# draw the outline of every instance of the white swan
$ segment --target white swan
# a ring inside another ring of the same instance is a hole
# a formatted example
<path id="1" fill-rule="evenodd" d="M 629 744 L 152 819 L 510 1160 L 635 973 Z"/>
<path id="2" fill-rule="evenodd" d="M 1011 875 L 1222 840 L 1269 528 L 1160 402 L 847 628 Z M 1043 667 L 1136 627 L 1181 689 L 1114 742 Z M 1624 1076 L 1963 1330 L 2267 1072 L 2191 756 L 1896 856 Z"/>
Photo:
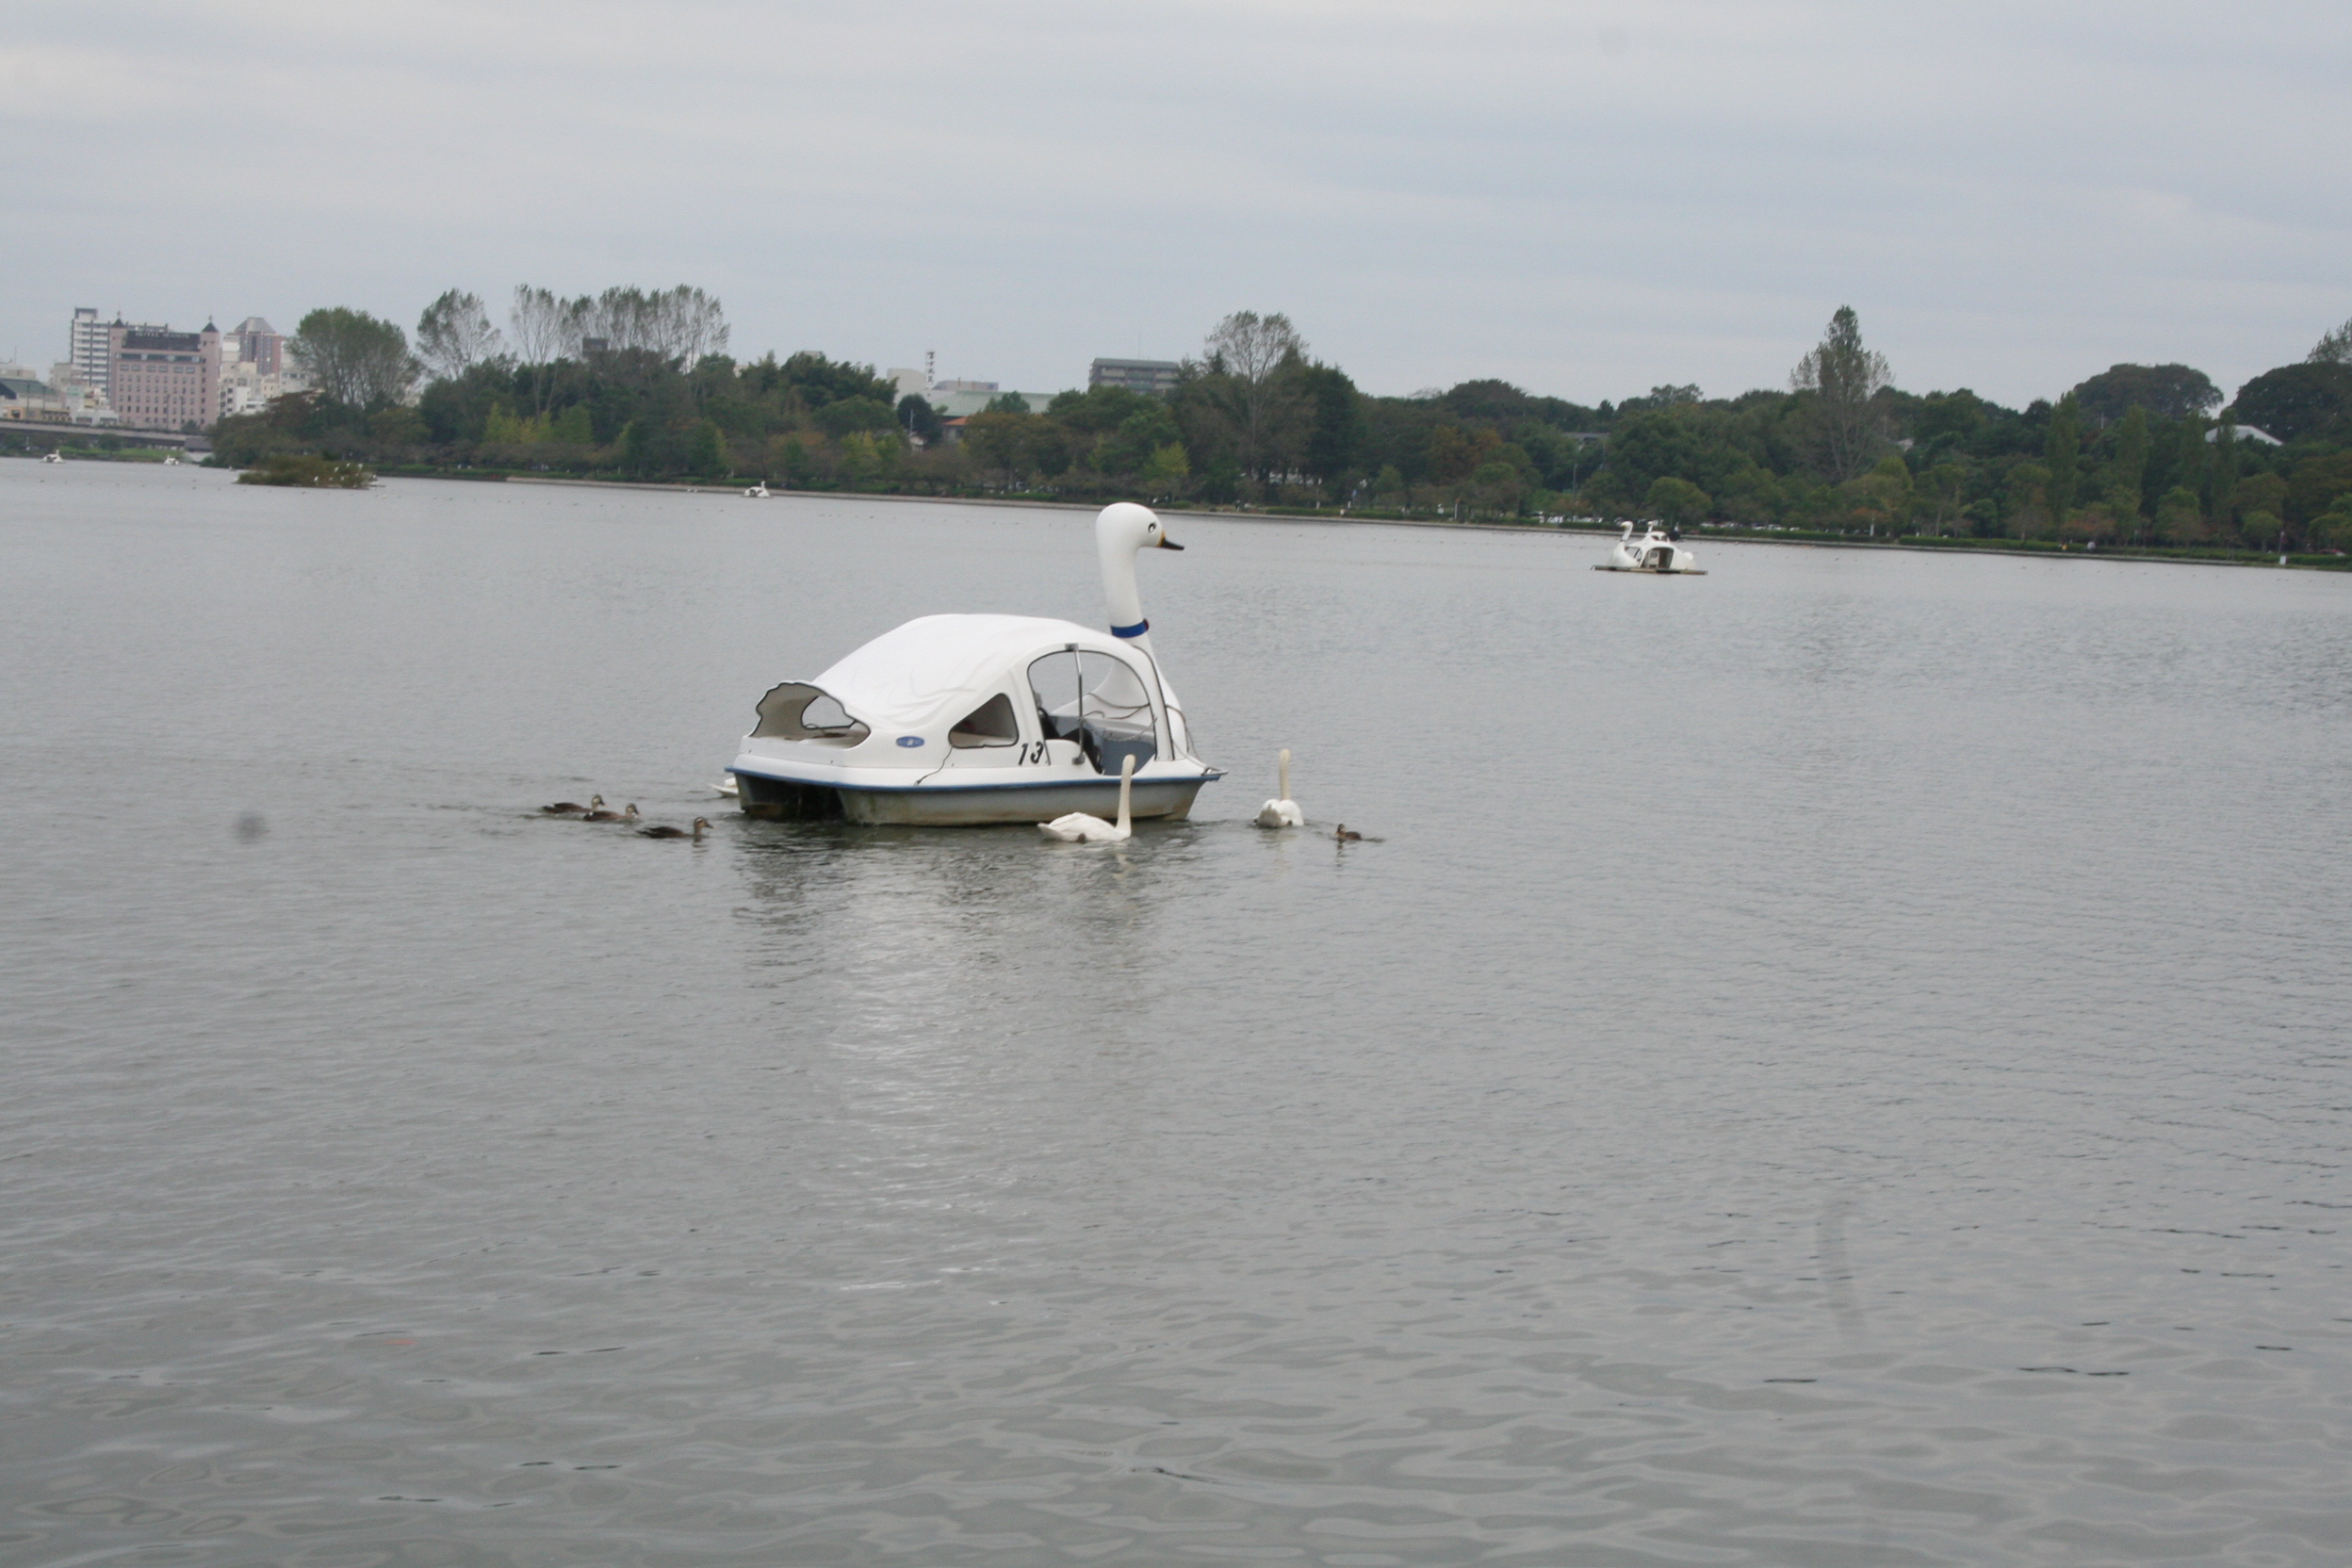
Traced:
<path id="1" fill-rule="evenodd" d="M 1078 842 L 1120 842 L 1132 838 L 1130 800 L 1135 761 L 1134 753 L 1122 756 L 1118 819 L 1116 825 L 1084 812 L 1072 812 L 1037 825 L 1041 833 L 1061 841 Z"/>
<path id="2" fill-rule="evenodd" d="M 1285 747 L 1280 752 L 1278 764 L 1279 798 L 1270 799 L 1264 803 L 1255 818 L 1256 825 L 1265 828 L 1292 828 L 1305 825 L 1302 811 L 1290 796 L 1290 751 Z"/>

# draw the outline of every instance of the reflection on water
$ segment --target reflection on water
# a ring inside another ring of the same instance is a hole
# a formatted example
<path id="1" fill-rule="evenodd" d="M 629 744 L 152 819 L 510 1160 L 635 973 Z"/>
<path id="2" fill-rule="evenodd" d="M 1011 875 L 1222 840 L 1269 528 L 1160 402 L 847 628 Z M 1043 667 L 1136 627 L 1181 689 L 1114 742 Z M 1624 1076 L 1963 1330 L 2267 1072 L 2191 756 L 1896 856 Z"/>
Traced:
<path id="1" fill-rule="evenodd" d="M 1098 618 L 1083 515 L 418 483 L 336 498 L 234 492 L 215 474 L 0 465 L 0 608 L 21 632 L 0 708 L 17 783 L 6 1093 L 9 1488 L 0 1559 L 245 1563 L 1479 1561 L 1879 1563 L 2344 1561 L 2345 986 L 2338 947 L 2352 894 L 2324 853 L 2347 827 L 2346 583 L 2295 574 L 1724 547 L 1698 580 L 1611 579 L 1582 540 L 1198 519 L 1145 582 L 1159 643 L 1228 781 L 1122 846 L 1045 845 L 1034 832 L 754 823 L 712 812 L 707 784 L 761 693 L 914 612 L 968 607 Z M 590 791 L 721 829 L 698 846 L 535 814 Z M 1247 825 L 1287 745 L 1309 831 Z M 1334 845 L 1335 819 L 1386 841 Z"/>

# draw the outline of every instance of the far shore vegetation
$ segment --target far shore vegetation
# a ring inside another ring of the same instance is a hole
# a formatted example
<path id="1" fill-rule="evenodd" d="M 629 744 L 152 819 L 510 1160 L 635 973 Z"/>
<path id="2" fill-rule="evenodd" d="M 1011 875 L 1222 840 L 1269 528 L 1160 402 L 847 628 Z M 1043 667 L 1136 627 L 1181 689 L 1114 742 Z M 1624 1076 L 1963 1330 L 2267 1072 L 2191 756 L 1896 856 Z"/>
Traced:
<path id="1" fill-rule="evenodd" d="M 1713 398 L 1687 384 L 1589 407 L 1486 379 L 1399 398 L 1364 394 L 1340 367 L 1318 360 L 1287 317 L 1238 311 L 1215 326 L 1166 398 L 1112 387 L 1063 391 L 1040 413 L 1010 395 L 949 428 L 923 397 L 901 397 L 873 368 L 809 351 L 736 361 L 718 301 L 685 286 L 564 299 L 519 287 L 501 333 L 478 297 L 451 290 L 427 309 L 416 332 L 345 307 L 305 316 L 291 347 L 318 388 L 216 427 L 216 461 L 241 468 L 299 455 L 408 474 L 553 476 L 915 495 L 1155 503 L 1486 522 L 1639 519 L 1784 536 L 2143 552 L 2339 555 L 2352 547 L 2352 323 L 2324 335 L 2305 360 L 2260 374 L 2230 399 L 2187 365 L 2116 365 L 2017 410 L 1961 389 L 1910 393 L 1842 306 L 1780 386 Z"/>
<path id="2" fill-rule="evenodd" d="M 237 476 L 239 484 L 317 488 L 364 489 L 373 483 L 376 476 L 359 462 L 280 450 L 270 454 Z"/>

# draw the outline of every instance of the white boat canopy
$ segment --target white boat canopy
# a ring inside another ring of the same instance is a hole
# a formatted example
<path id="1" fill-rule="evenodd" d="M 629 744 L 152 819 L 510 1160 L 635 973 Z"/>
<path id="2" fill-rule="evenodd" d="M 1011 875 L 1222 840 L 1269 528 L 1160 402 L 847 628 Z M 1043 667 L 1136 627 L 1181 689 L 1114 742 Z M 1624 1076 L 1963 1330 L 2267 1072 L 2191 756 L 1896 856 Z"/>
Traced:
<path id="1" fill-rule="evenodd" d="M 1157 663 L 1135 586 L 1135 556 L 1141 547 L 1174 547 L 1148 509 L 1120 502 L 1103 510 L 1094 531 L 1113 623 L 1106 631 L 1058 619 L 987 613 L 929 615 L 906 622 L 855 649 L 813 678 L 787 680 L 767 692 L 732 768 L 746 812 L 796 817 L 845 814 L 855 821 L 949 825 L 1045 820 L 1066 811 L 1094 809 L 1123 776 L 1131 778 L 1135 817 L 1183 816 L 1201 785 L 1220 776 L 1195 755 L 1186 717 Z"/>
<path id="2" fill-rule="evenodd" d="M 1182 711 L 1168 697 L 1149 651 L 1099 630 L 1058 619 L 991 614 L 940 614 L 910 620 L 858 647 L 811 680 L 784 682 L 761 698 L 754 738 L 826 741 L 852 746 L 872 734 L 945 739 L 956 749 L 1011 743 L 1017 738 L 1019 710 L 1034 706 L 1051 734 L 1076 737 L 1083 723 L 1149 742 L 1154 730 L 1152 695 L 1168 716 L 1173 752 L 1189 754 Z"/>

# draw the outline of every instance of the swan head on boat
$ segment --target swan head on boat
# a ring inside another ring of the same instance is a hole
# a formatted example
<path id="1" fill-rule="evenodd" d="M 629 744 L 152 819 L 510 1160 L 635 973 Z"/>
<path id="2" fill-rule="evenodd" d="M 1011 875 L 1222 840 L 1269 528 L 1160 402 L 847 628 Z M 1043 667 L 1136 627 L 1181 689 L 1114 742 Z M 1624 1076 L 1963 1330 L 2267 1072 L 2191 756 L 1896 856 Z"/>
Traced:
<path id="1" fill-rule="evenodd" d="M 1143 613 L 1135 570 L 1135 556 L 1144 548 L 1184 549 L 1168 535 L 1159 518 L 1151 509 L 1133 502 L 1117 502 L 1103 508 L 1097 517 L 1095 529 L 1097 548 L 1113 635 L 1150 650 L 1149 625 Z"/>

